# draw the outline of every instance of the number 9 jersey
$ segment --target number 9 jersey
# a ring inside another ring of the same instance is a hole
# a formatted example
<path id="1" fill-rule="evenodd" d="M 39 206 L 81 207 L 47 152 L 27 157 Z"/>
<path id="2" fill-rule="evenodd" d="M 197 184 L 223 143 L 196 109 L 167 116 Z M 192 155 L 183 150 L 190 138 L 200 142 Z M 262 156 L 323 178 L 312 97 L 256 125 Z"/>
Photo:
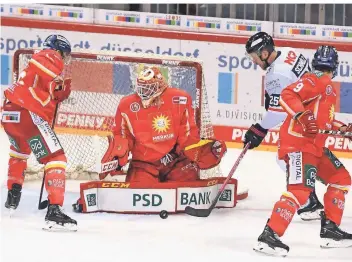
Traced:
<path id="1" fill-rule="evenodd" d="M 315 138 L 310 138 L 303 135 L 303 127 L 294 117 L 297 113 L 306 111 L 308 110 L 312 112 L 317 123 L 319 129 L 330 130 L 339 130 L 339 128 L 345 124 L 335 119 L 336 91 L 332 84 L 331 78 L 316 70 L 314 73 L 307 73 L 298 81 L 292 84 L 283 90 L 280 99 L 280 103 L 288 115 L 280 129 L 279 152 L 279 158 L 282 159 L 288 153 L 297 151 L 310 153 L 318 157 L 322 156 L 324 146 L 327 135 L 323 134 L 317 134 Z"/>
<path id="2" fill-rule="evenodd" d="M 291 48 L 281 48 L 278 52 L 278 56 L 274 62 L 268 67 L 265 78 L 265 82 L 264 87 L 266 95 L 269 99 L 270 96 L 269 106 L 266 114 L 260 124 L 263 128 L 267 129 L 271 129 L 279 124 L 285 119 L 287 115 L 279 103 L 280 95 L 283 89 L 291 84 L 295 82 L 302 77 L 305 73 L 310 71 L 310 69 L 308 61 L 302 54 Z"/>

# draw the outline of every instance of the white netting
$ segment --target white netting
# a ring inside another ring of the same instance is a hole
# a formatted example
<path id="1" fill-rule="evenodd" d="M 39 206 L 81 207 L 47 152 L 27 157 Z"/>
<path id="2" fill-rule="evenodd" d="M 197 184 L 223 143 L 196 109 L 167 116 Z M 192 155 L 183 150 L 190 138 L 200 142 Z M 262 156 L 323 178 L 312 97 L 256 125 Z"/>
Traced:
<path id="1" fill-rule="evenodd" d="M 64 76 L 72 78 L 72 91 L 69 99 L 60 104 L 55 123 L 55 130 L 65 151 L 68 160 L 67 177 L 71 179 L 85 179 L 94 180 L 98 178 L 95 172 L 96 165 L 101 159 L 107 148 L 107 141 L 106 137 L 113 123 L 116 110 L 121 98 L 133 92 L 132 87 L 135 82 L 136 76 L 145 65 L 154 65 L 159 67 L 163 75 L 167 77 L 170 86 L 181 88 L 188 92 L 192 97 L 202 138 L 209 138 L 214 136 L 211 122 L 207 94 L 204 84 L 204 79 L 201 69 L 201 62 L 194 59 L 176 57 L 125 53 L 97 53 L 88 53 L 85 49 L 82 53 L 75 52 L 71 64 L 65 67 Z M 33 155 L 29 159 L 26 179 L 37 179 L 43 175 L 43 165 L 38 164 Z M 28 65 L 31 55 L 28 51 L 18 55 L 18 73 Z M 200 172 L 202 178 L 221 176 L 219 168 Z M 172 64 L 164 59 L 173 60 Z M 152 63 L 145 60 L 150 58 Z M 119 56 L 124 57 L 120 61 Z M 186 61 L 189 63 L 181 63 Z"/>

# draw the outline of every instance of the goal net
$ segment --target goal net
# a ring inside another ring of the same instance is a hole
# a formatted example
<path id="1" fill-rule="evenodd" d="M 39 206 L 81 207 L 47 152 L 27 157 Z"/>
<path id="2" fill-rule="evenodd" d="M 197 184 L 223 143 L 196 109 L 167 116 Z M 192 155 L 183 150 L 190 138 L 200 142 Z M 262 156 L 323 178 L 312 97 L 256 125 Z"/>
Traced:
<path id="1" fill-rule="evenodd" d="M 68 161 L 67 178 L 72 179 L 94 180 L 98 179 L 96 168 L 107 148 L 107 137 L 114 122 L 114 118 L 117 107 L 121 98 L 132 93 L 138 73 L 146 66 L 158 66 L 170 86 L 183 89 L 191 95 L 195 112 L 195 118 L 202 138 L 210 138 L 214 136 L 211 123 L 206 88 L 205 90 L 202 64 L 199 60 L 182 57 L 176 57 L 128 53 L 80 51 L 72 53 L 72 62 L 64 68 L 63 76 L 72 78 L 72 91 L 70 97 L 59 105 L 54 128 L 65 151 Z M 14 54 L 14 81 L 16 81 L 19 73 L 27 66 L 30 59 L 35 50 L 21 49 Z M 43 175 L 43 165 L 38 163 L 32 153 L 28 163 L 26 179 L 37 179 Z M 201 171 L 201 179 L 222 175 L 218 167 L 210 170 Z"/>

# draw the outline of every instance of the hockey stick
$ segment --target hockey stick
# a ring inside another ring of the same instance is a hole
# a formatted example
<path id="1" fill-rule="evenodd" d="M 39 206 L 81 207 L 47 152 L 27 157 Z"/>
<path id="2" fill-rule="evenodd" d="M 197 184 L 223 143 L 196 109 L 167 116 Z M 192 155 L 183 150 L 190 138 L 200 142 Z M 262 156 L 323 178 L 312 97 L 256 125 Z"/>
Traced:
<path id="1" fill-rule="evenodd" d="M 337 135 L 339 135 L 345 137 L 352 137 L 352 132 L 337 131 L 333 130 L 319 130 L 319 133 L 322 134 Z"/>
<path id="2" fill-rule="evenodd" d="M 42 202 L 42 197 L 44 188 L 45 176 L 45 171 L 43 177 L 42 181 L 40 193 L 38 205 L 38 209 L 41 210 L 42 210 L 48 207 L 49 201 L 47 199 L 43 201 Z M 59 106 L 59 102 L 56 106 L 54 114 L 54 117 L 51 128 L 54 129 L 55 123 L 56 118 Z"/>
<path id="3" fill-rule="evenodd" d="M 185 207 L 185 213 L 192 216 L 201 217 L 208 217 L 212 211 L 215 207 L 225 188 L 229 181 L 232 177 L 233 175 L 247 151 L 251 143 L 247 143 L 245 147 L 243 149 L 241 153 L 230 171 L 226 179 L 223 183 L 215 198 L 212 202 L 211 206 L 209 208 L 205 209 L 197 209 L 190 206 Z"/>

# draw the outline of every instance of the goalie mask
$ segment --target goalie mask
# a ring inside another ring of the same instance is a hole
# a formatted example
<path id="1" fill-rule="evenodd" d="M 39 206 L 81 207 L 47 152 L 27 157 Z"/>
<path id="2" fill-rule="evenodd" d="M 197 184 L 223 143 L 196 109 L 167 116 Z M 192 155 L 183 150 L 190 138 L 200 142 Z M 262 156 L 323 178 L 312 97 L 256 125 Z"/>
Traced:
<path id="1" fill-rule="evenodd" d="M 137 78 L 136 85 L 136 90 L 135 90 L 141 99 L 144 107 L 148 107 L 154 99 L 160 95 L 165 89 L 167 86 L 166 82 L 159 69 L 155 67 L 149 67 L 140 72 L 140 73 Z"/>

